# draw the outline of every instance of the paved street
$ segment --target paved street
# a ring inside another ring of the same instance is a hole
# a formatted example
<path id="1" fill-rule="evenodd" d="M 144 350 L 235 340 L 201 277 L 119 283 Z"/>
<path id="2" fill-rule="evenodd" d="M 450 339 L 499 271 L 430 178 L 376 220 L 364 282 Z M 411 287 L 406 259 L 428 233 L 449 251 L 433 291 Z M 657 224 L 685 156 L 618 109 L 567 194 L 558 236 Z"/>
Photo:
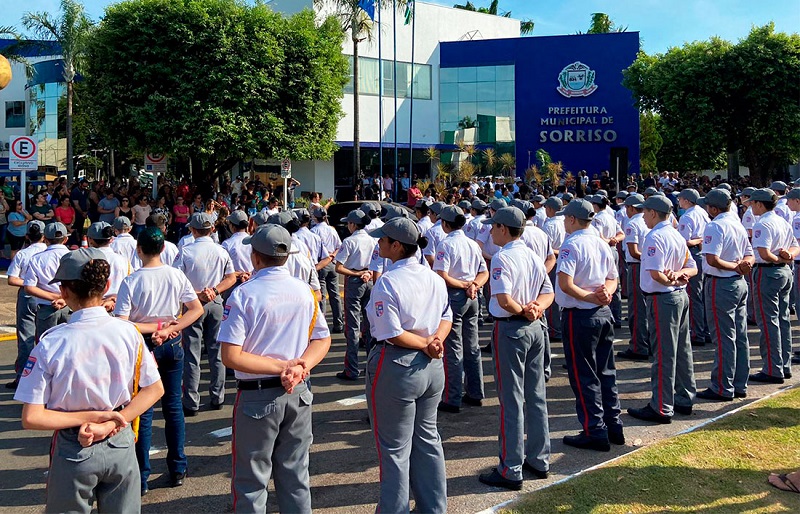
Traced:
<path id="1" fill-rule="evenodd" d="M 313 373 L 314 409 L 314 442 L 310 460 L 314 509 L 318 512 L 363 513 L 372 512 L 378 495 L 378 471 L 373 437 L 367 424 L 363 382 L 343 384 L 332 376 L 340 370 L 344 352 L 344 337 L 336 335 L 329 355 Z M 187 421 L 187 453 L 189 457 L 189 477 L 182 488 L 167 488 L 163 431 L 155 430 L 151 492 L 144 499 L 143 512 L 223 512 L 230 507 L 229 491 L 231 406 L 235 393 L 233 380 L 229 380 L 227 406 L 221 411 L 202 410 L 199 416 Z M 477 475 L 497 463 L 498 404 L 491 375 L 491 359 L 484 358 L 487 400 L 482 408 L 465 407 L 460 414 L 439 414 L 439 425 L 447 461 L 449 512 L 477 512 L 514 498 L 517 494 L 487 487 L 477 481 Z M 567 448 L 561 443 L 562 436 L 579 430 L 572 393 L 568 384 L 561 346 L 558 342 L 554 347 L 554 375 L 547 390 L 553 452 L 551 476 L 547 481 L 526 481 L 524 491 L 532 491 L 586 468 L 677 433 L 774 391 L 779 386 L 759 385 L 751 386 L 748 399 L 725 404 L 698 403 L 692 416 L 676 416 L 672 425 L 650 427 L 623 414 L 628 444 L 603 454 Z M 12 392 L 0 388 L 0 510 L 11 512 L 40 512 L 43 504 L 50 437 L 48 433 L 22 431 L 19 420 L 21 406 L 12 400 Z M 620 362 L 618 377 L 623 409 L 643 405 L 649 393 L 649 370 L 645 363 Z M 709 346 L 695 349 L 695 367 L 699 390 L 707 387 L 713 351 Z M 0 345 L 0 384 L 12 380 L 16 341 L 2 341 Z M 0 288 L 0 326 L 13 325 L 13 301 L 16 293 L 3 284 Z M 760 366 L 757 345 L 757 330 L 750 330 L 752 366 Z M 617 351 L 623 349 L 626 329 L 618 333 Z M 481 330 L 484 343 L 489 340 L 489 326 Z M 164 428 L 158 412 L 156 426 Z M 278 510 L 273 497 L 270 510 Z M 797 376 L 787 386 L 798 382 Z"/>

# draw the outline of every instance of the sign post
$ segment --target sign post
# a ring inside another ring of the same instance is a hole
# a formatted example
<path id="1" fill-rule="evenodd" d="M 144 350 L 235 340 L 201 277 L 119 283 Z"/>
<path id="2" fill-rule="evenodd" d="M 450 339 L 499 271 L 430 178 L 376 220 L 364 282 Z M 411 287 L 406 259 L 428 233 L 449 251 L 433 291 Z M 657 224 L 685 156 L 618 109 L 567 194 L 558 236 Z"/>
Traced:
<path id="1" fill-rule="evenodd" d="M 146 152 L 144 158 L 145 171 L 151 173 L 153 177 L 152 190 L 152 198 L 157 200 L 158 186 L 158 175 L 166 173 L 167 169 L 168 160 L 166 155 Z"/>
<path id="2" fill-rule="evenodd" d="M 11 137 L 9 149 L 9 171 L 20 171 L 20 197 L 24 210 L 26 197 L 26 172 L 32 170 L 34 171 L 38 169 L 38 146 L 35 140 L 27 136 Z"/>
<path id="3" fill-rule="evenodd" d="M 289 209 L 288 202 L 288 182 L 291 177 L 291 168 L 292 170 L 291 161 L 289 158 L 284 158 L 281 163 L 281 176 L 283 179 L 284 184 L 283 191 L 283 202 L 284 210 Z"/>

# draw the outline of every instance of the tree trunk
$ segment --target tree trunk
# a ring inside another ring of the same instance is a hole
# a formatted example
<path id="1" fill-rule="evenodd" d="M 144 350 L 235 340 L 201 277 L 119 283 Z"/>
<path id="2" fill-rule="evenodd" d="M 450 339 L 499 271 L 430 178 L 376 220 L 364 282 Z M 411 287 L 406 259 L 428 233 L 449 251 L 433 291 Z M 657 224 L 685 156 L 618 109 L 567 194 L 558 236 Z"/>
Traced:
<path id="1" fill-rule="evenodd" d="M 360 136 L 359 125 L 360 121 L 359 82 L 358 44 L 359 44 L 356 26 L 358 20 L 353 20 L 352 36 L 353 46 L 353 112 L 354 124 L 353 147 L 353 186 L 355 187 L 360 179 L 361 167 L 360 144 Z"/>
<path id="2" fill-rule="evenodd" d="M 739 156 L 738 152 L 729 152 L 727 155 L 727 162 L 728 180 L 730 181 L 735 180 L 739 178 Z"/>
<path id="3" fill-rule="evenodd" d="M 66 159 L 67 163 L 67 183 L 72 184 L 75 178 L 73 156 L 72 118 L 73 114 L 73 101 L 74 83 L 71 81 L 67 81 L 67 102 L 66 125 L 66 137 L 67 155 Z"/>
<path id="4" fill-rule="evenodd" d="M 112 147 L 109 154 L 109 183 L 113 183 L 115 179 L 115 153 Z"/>

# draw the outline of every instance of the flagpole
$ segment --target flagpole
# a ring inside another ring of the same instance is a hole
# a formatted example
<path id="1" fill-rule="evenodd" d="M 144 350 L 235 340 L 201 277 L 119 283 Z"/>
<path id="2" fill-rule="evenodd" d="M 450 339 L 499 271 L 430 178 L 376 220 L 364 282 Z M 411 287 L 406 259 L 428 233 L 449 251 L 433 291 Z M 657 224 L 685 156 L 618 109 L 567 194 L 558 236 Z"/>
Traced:
<path id="1" fill-rule="evenodd" d="M 410 96 L 410 109 L 409 132 L 409 167 L 408 171 L 409 175 L 409 182 L 413 181 L 413 129 L 414 97 L 415 63 L 415 17 L 416 1 L 413 1 L 411 9 L 411 23 L 412 27 L 411 46 L 411 73 Z M 397 190 L 397 185 L 395 185 L 395 189 Z"/>
<path id="2" fill-rule="evenodd" d="M 393 8 L 393 71 L 394 105 L 394 183 L 397 184 L 398 174 L 398 164 L 399 160 L 398 151 L 398 127 L 397 121 L 398 111 L 397 78 L 397 17 L 396 0 L 392 0 Z"/>
<path id="3" fill-rule="evenodd" d="M 383 181 L 382 177 L 384 173 L 383 152 L 384 145 L 383 142 L 384 118 L 383 91 L 384 84 L 383 79 L 382 41 L 382 24 L 381 22 L 382 0 L 377 0 L 378 16 L 378 50 L 379 54 L 378 58 L 379 74 L 379 163 L 380 189 L 382 197 L 383 185 Z"/>

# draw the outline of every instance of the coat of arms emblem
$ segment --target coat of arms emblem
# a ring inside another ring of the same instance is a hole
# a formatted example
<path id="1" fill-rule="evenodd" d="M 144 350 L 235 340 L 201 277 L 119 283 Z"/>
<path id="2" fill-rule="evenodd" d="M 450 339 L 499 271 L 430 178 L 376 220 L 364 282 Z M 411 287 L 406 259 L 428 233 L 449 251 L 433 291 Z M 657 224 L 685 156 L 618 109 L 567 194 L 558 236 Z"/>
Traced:
<path id="1" fill-rule="evenodd" d="M 564 67 L 559 75 L 559 86 L 557 90 L 560 94 L 567 98 L 576 97 L 585 97 L 591 95 L 599 87 L 594 83 L 595 77 L 595 71 L 590 69 L 588 66 L 578 61 L 577 61 L 565 67 Z"/>

